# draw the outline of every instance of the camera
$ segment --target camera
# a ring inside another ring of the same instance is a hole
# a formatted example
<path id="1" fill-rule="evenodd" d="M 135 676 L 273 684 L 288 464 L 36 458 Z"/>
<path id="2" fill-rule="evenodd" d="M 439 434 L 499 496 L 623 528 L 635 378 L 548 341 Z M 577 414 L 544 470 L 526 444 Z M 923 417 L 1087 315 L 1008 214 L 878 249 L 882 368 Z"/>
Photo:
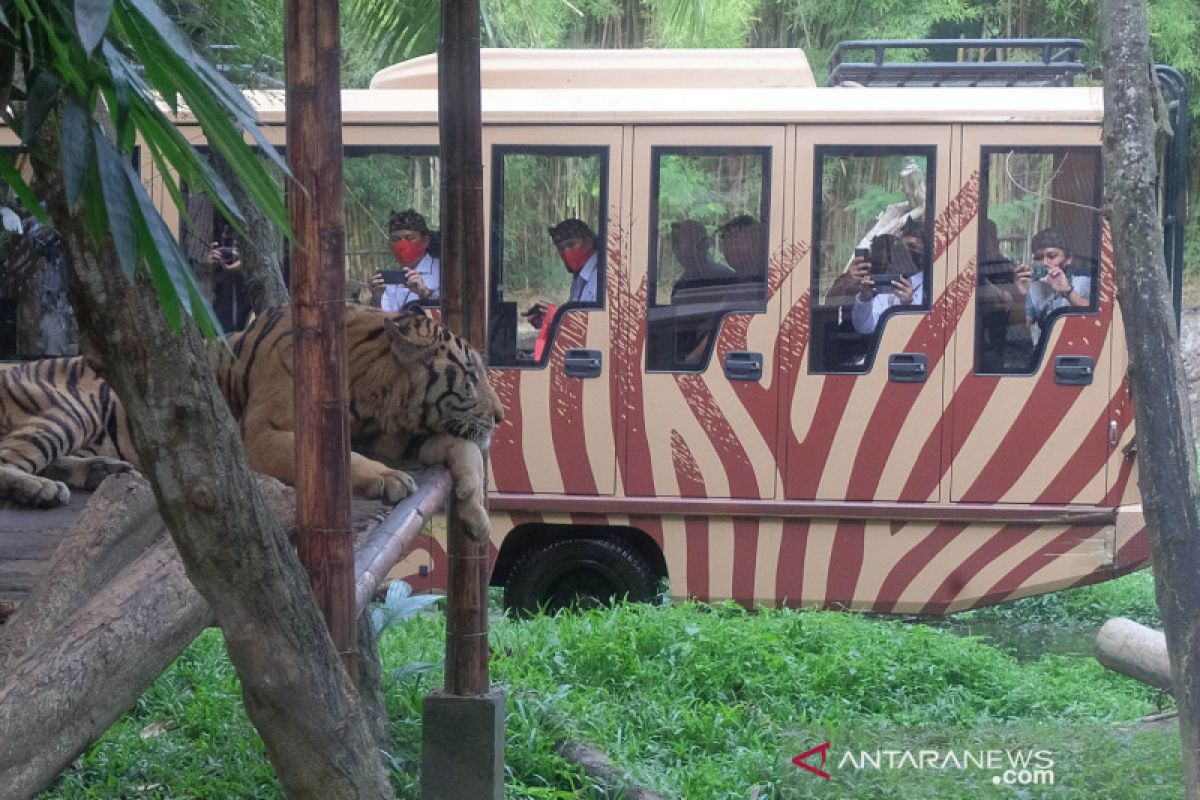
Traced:
<path id="1" fill-rule="evenodd" d="M 224 264 L 229 265 L 235 263 L 238 259 L 239 256 L 237 248 L 233 246 L 220 246 L 217 250 L 221 259 Z"/>

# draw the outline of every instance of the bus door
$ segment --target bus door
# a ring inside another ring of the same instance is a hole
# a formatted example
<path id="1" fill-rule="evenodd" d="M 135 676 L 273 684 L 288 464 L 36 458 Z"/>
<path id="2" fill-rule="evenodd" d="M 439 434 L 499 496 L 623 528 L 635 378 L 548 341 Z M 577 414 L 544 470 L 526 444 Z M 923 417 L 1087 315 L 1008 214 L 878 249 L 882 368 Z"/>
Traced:
<path id="1" fill-rule="evenodd" d="M 927 502 L 940 500 L 943 422 L 944 323 L 953 316 L 955 299 L 946 283 L 958 199 L 950 193 L 952 126 L 854 126 L 851 137 L 846 127 L 801 127 L 797 133 L 799 170 L 806 178 L 797 181 L 797 245 L 806 247 L 809 257 L 795 277 L 796 313 L 808 324 L 797 324 L 785 381 L 785 498 L 798 500 Z"/>
<path id="2" fill-rule="evenodd" d="M 612 495 L 614 484 L 618 423 L 613 404 L 615 372 L 610 344 L 618 305 L 612 275 L 616 261 L 609 247 L 619 230 L 622 128 L 618 127 L 513 127 L 486 127 L 484 137 L 485 204 L 489 211 L 489 374 L 506 410 L 506 419 L 495 433 L 490 455 L 492 488 L 500 492 L 581 495 Z"/>
<path id="3" fill-rule="evenodd" d="M 1115 437 L 1111 424 L 1128 425 L 1110 412 L 1113 347 L 1122 344 L 1113 334 L 1114 298 L 1111 253 L 1100 212 L 1102 187 L 1099 127 L 967 126 L 964 132 L 962 193 L 976 193 L 979 211 L 959 241 L 959 280 L 972 289 L 971 304 L 957 327 L 954 340 L 954 376 L 948 399 L 951 426 L 949 462 L 951 500 L 977 503 L 1100 504 L 1106 493 L 1106 463 Z"/>
<path id="4" fill-rule="evenodd" d="M 788 216 L 785 200 L 785 127 L 720 126 L 701 128 L 638 127 L 634 133 L 632 255 L 624 285 L 628 295 L 627 329 L 636 333 L 621 360 L 626 373 L 622 400 L 629 414 L 623 476 L 626 493 L 636 496 L 734 498 L 774 498 L 776 490 L 777 378 L 780 312 L 783 305 L 777 267 Z"/>

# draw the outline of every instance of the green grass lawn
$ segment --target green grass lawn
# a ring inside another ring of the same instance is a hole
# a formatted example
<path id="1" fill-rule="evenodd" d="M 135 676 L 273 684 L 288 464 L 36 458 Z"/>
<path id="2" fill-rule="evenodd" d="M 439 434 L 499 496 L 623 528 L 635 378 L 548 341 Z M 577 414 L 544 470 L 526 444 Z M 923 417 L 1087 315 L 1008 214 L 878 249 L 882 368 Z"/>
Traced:
<path id="1" fill-rule="evenodd" d="M 832 612 L 746 611 L 733 605 L 682 604 L 665 607 L 635 606 L 523 621 L 494 619 L 492 676 L 508 694 L 508 797 L 573 798 L 607 797 L 552 749 L 560 737 L 592 742 L 629 770 L 634 780 L 667 796 L 689 798 L 894 798 L 901 800 L 1000 798 L 1069 798 L 1081 800 L 1182 798 L 1179 742 L 1173 726 L 1151 728 L 1135 722 L 1171 699 L 1102 668 L 1088 656 L 1055 654 L 1024 662 L 995 644 L 929 626 Z M 241 707 L 238 684 L 216 630 L 202 635 L 126 716 L 45 796 L 63 798 L 166 797 L 228 798 L 284 796 Z M 444 628 L 442 614 L 423 614 L 385 632 L 382 647 L 395 740 L 391 772 L 400 797 L 417 798 L 421 697 L 440 683 Z M 1118 581 L 972 614 L 1018 622 L 1100 620 L 1119 613 L 1152 622 L 1153 584 L 1147 572 Z M 1053 760 L 1054 786 L 994 785 L 995 770 L 944 764 L 947 752 L 980 754 L 1043 751 Z M 936 751 L 939 766 L 875 769 L 844 762 L 847 752 Z M 792 764 L 791 757 L 829 740 L 828 782 Z"/>

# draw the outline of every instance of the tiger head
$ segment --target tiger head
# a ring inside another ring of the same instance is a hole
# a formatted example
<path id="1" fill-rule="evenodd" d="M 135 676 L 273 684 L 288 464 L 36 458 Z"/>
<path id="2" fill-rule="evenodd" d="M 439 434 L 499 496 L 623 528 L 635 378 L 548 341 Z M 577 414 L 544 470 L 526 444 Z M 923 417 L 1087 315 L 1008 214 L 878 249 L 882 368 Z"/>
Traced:
<path id="1" fill-rule="evenodd" d="M 407 416 L 412 430 L 428 433 L 446 433 L 475 442 L 485 453 L 490 445 L 494 429 L 504 418 L 504 411 L 499 398 L 488 381 L 485 367 L 480 354 L 458 335 L 421 313 L 402 313 L 386 315 L 384 326 L 393 358 L 407 368 L 408 388 Z"/>

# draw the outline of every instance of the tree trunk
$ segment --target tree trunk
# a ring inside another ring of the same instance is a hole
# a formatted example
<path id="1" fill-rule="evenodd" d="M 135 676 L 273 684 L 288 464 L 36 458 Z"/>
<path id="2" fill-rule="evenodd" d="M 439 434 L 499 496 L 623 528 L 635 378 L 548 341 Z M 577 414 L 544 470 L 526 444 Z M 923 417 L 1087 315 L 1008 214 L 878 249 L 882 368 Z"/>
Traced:
<path id="1" fill-rule="evenodd" d="M 255 488 L 235 424 L 209 370 L 205 346 L 190 319 L 185 317 L 179 332 L 171 331 L 144 267 L 128 282 L 111 258 L 99 258 L 98 253 L 112 253 L 112 241 L 97 245 L 90 240 L 82 214 L 72 213 L 66 202 L 62 178 L 53 162 L 38 161 L 38 176 L 46 190 L 46 204 L 75 272 L 72 296 L 88 351 L 123 402 L 142 467 L 191 580 L 213 610 L 242 683 L 246 708 L 290 797 L 314 799 L 392 797 L 390 785 L 360 701 L 332 643 L 294 549 Z"/>
<path id="2" fill-rule="evenodd" d="M 1107 621 L 1097 633 L 1095 649 L 1096 659 L 1106 668 L 1167 691 L 1172 689 L 1169 658 L 1163 633 L 1122 617 L 1117 617 Z"/>
<path id="3" fill-rule="evenodd" d="M 1137 454 L 1144 511 L 1150 535 L 1157 594 L 1169 651 L 1183 747 L 1183 772 L 1188 800 L 1200 800 L 1200 640 L 1200 540 L 1196 539 L 1200 526 L 1200 491 L 1190 422 L 1185 413 L 1187 397 L 1164 258 L 1162 232 L 1157 214 L 1154 101 L 1155 97 L 1144 0 L 1105 0 L 1102 60 L 1104 72 L 1104 165 L 1106 200 L 1112 225 L 1118 294 L 1124 318 L 1139 447 Z"/>

